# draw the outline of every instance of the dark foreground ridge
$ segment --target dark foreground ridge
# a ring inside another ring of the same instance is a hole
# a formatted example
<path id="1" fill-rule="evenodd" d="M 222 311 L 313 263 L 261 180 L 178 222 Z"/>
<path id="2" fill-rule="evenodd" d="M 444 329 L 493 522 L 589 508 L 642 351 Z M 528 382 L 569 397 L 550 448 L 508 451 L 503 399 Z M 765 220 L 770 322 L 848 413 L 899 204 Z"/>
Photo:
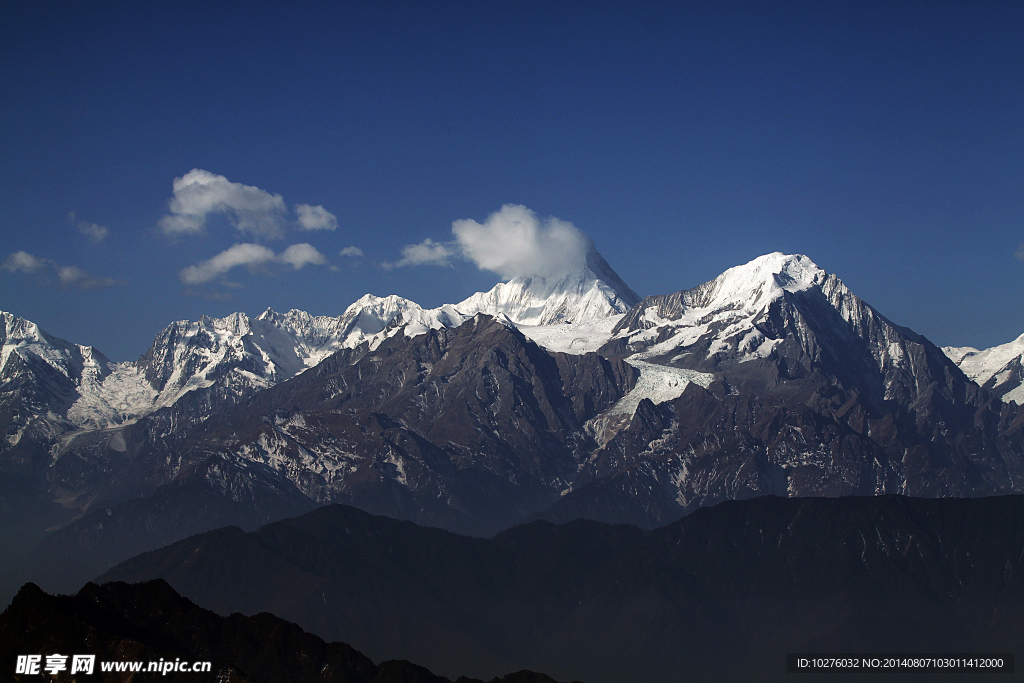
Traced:
<path id="1" fill-rule="evenodd" d="M 89 582 L 76 596 L 50 596 L 33 584 L 25 584 L 0 619 L 0 680 L 113 681 L 156 680 L 238 683 L 452 683 L 449 679 L 434 675 L 425 668 L 403 660 L 389 660 L 378 665 L 345 643 L 329 643 L 272 614 L 219 616 L 178 595 L 164 580 L 132 585 L 114 582 L 100 586 Z M 74 677 L 67 670 L 55 676 L 14 675 L 17 655 L 46 654 L 96 654 L 96 662 L 211 661 L 210 673 L 102 673 L 97 663 L 94 675 Z M 552 678 L 528 670 L 493 679 L 490 683 L 556 683 Z M 455 683 L 484 683 L 476 679 L 461 677 Z"/>
<path id="2" fill-rule="evenodd" d="M 787 652 L 1015 652 L 1024 641 L 1024 496 L 1006 496 L 971 499 L 925 499 L 896 496 L 790 499 L 772 496 L 720 504 L 653 531 L 581 520 L 560 525 L 541 521 L 513 528 L 490 539 L 471 538 L 334 505 L 246 533 L 233 526 L 198 535 L 120 564 L 100 579 L 138 581 L 164 577 L 180 593 L 222 614 L 273 612 L 328 640 L 343 640 L 377 660 L 398 657 L 421 663 L 444 675 L 466 674 L 485 678 L 518 668 L 544 671 L 559 678 L 604 683 L 740 680 L 827 680 L 814 674 L 786 674 Z M 974 681 L 978 673 L 910 675 L 903 671 L 892 680 Z M 853 680 L 890 680 L 874 674 Z"/>

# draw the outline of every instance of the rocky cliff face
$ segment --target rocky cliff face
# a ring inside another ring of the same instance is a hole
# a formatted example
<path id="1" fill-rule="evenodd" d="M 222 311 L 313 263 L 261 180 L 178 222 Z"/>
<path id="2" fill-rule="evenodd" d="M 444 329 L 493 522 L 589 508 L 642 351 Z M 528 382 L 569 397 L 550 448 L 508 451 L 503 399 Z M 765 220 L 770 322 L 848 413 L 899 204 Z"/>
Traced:
<path id="1" fill-rule="evenodd" d="M 630 365 L 591 354 L 578 356 L 547 353 L 512 327 L 480 314 L 458 328 L 431 331 L 419 337 L 390 339 L 352 364 L 330 361 L 211 420 L 194 436 L 195 449 L 226 445 L 236 461 L 266 465 L 291 481 L 311 499 L 321 503 L 344 501 L 400 517 L 474 533 L 490 533 L 553 501 L 568 487 L 589 444 L 583 425 L 615 403 L 631 389 L 637 373 Z"/>
<path id="2" fill-rule="evenodd" d="M 592 455 L 577 487 L 545 515 L 554 520 L 585 516 L 647 524 L 669 521 L 680 512 L 723 500 L 770 493 L 790 496 L 900 493 L 927 496 L 956 496 L 1019 491 L 1024 484 L 1019 412 L 973 384 L 940 350 L 923 337 L 890 322 L 805 257 L 771 254 L 729 271 L 702 286 L 667 296 L 646 298 L 621 319 L 600 354 L 697 372 L 671 402 L 641 404 L 629 424 Z M 638 497 L 651 501 L 642 511 L 629 503 Z"/>

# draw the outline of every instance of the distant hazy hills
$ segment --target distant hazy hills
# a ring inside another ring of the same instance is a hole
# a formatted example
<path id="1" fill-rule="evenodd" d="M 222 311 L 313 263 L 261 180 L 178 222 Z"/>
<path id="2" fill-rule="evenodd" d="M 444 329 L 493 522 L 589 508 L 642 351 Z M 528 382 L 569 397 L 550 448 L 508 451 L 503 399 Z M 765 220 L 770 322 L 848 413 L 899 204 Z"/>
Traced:
<path id="1" fill-rule="evenodd" d="M 732 680 L 791 680 L 785 669 L 786 652 L 1014 652 L 1024 639 L 1024 496 L 972 499 L 922 499 L 880 496 L 830 499 L 769 497 L 723 503 L 653 531 L 582 521 L 556 526 L 541 521 L 517 527 L 486 541 L 368 514 L 346 506 L 330 506 L 247 533 L 233 527 L 208 532 L 132 559 L 104 575 L 101 580 L 143 581 L 161 577 L 183 595 L 222 614 L 270 611 L 326 639 L 343 640 L 376 659 L 406 657 L 446 676 L 460 672 L 484 678 L 521 667 L 596 683 Z M 961 674 L 912 676 L 904 672 L 885 680 L 962 680 Z"/>

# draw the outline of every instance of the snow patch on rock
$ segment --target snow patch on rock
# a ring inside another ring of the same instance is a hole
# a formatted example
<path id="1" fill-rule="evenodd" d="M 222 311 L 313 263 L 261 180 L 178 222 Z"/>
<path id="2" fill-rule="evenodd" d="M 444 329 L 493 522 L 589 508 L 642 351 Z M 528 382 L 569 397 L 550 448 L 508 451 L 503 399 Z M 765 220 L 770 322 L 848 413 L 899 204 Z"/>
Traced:
<path id="1" fill-rule="evenodd" d="M 633 389 L 612 406 L 605 414 L 609 416 L 624 414 L 633 415 L 640 402 L 646 398 L 656 404 L 665 403 L 681 396 L 687 385 L 692 382 L 704 388 L 708 387 L 714 379 L 713 374 L 649 363 L 631 358 L 626 361 L 639 371 L 640 375 Z"/>

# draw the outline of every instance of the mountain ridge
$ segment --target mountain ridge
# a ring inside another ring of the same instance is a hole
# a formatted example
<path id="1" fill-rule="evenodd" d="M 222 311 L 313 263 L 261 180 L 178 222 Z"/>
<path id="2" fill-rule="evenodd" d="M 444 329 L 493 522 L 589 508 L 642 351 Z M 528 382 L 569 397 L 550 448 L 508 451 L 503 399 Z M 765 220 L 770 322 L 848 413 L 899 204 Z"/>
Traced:
<path id="1" fill-rule="evenodd" d="M 517 324 L 506 314 L 465 316 L 453 306 L 427 310 L 399 297 L 362 297 L 337 318 L 268 311 L 253 319 L 241 314 L 168 328 L 165 343 L 145 364 L 165 392 L 191 386 L 173 404 L 126 423 L 93 430 L 38 420 L 40 428 L 0 454 L 0 465 L 55 514 L 55 530 L 26 558 L 26 572 L 50 566 L 69 567 L 66 582 L 80 581 L 87 566 L 102 569 L 155 543 L 166 543 L 210 527 L 185 509 L 190 501 L 211 511 L 211 519 L 246 527 L 336 501 L 465 533 L 488 534 L 530 518 L 563 521 L 583 517 L 655 527 L 722 500 L 763 495 L 828 496 L 900 493 L 924 496 L 973 496 L 1024 491 L 1024 412 L 975 384 L 929 340 L 888 320 L 805 256 L 775 253 L 762 256 L 691 290 L 642 299 L 625 313 L 542 326 Z M 7 382 L 9 407 L 23 406 L 22 384 L 49 395 L 26 374 Z M 9 505 L 9 529 L 29 528 L 20 503 Z M 305 347 L 296 350 L 291 330 L 304 330 Z M 311 367 L 304 366 L 319 350 L 328 355 Z M 0 494 L 21 502 L 24 494 L 14 490 Z M 156 533 L 139 534 L 137 519 Z"/>

